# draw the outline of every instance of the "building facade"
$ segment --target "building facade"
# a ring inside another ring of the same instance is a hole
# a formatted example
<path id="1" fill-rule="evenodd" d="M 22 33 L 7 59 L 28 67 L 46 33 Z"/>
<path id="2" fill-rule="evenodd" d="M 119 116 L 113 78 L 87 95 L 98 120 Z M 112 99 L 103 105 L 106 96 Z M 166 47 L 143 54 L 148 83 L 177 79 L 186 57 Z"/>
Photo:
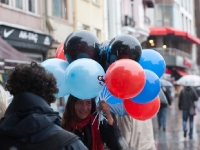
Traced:
<path id="1" fill-rule="evenodd" d="M 197 33 L 196 33 L 198 38 L 200 38 L 200 19 L 198 19 L 198 17 L 200 13 L 200 0 L 194 0 L 194 4 L 195 8 L 194 7 L 195 12 L 194 17 L 196 18 L 195 23 L 195 29 Z M 200 44 L 198 45 L 197 46 L 197 62 L 199 69 L 200 67 Z"/>
<path id="2" fill-rule="evenodd" d="M 0 3 L 0 35 L 2 38 L 4 40 L 16 49 L 32 59 L 40 62 L 46 59 L 46 55 L 49 48 L 52 42 L 52 37 L 48 34 L 44 33 L 42 27 L 42 22 L 41 15 L 42 17 L 41 8 L 41 1 L 37 0 L 28 1 L 18 0 L 1 0 Z"/>
<path id="3" fill-rule="evenodd" d="M 42 19 L 44 20 L 46 25 L 45 27 L 45 31 L 50 34 L 53 38 L 54 40 L 50 50 L 49 49 L 47 58 L 51 58 L 55 57 L 55 53 L 56 49 L 60 43 L 65 41 L 69 34 L 76 30 L 87 30 L 91 32 L 98 37 L 99 41 L 101 42 L 105 39 L 104 18 L 104 0 L 54 0 L 48 1 L 46 0 L 43 4 L 43 6 L 47 8 L 45 8 L 46 12 L 44 12 L 44 14 L 48 14 Z"/>
<path id="4" fill-rule="evenodd" d="M 87 30 L 91 32 L 95 35 L 96 35 L 100 42 L 104 41 L 105 39 L 104 13 L 105 6 L 104 5 L 104 0 L 74 0 L 75 14 L 75 19 L 74 30 Z"/>
<path id="5" fill-rule="evenodd" d="M 130 0 L 122 0 L 121 4 L 122 8 L 122 33 L 133 35 L 135 37 L 136 37 L 141 44 L 146 41 L 148 37 L 150 32 L 149 30 L 150 20 L 147 16 L 146 13 L 146 9 L 149 8 L 154 8 L 154 1 L 152 0 L 136 0 L 138 1 Z"/>
<path id="6" fill-rule="evenodd" d="M 51 35 L 53 39 L 53 42 L 51 46 L 48 51 L 47 58 L 53 58 L 55 57 L 55 53 L 57 48 L 61 42 L 64 42 L 68 35 L 74 31 L 75 12 L 74 5 L 74 1 L 72 0 L 43 0 L 42 2 L 41 0 L 42 6 L 43 15 L 42 19 L 43 25 L 43 30 Z"/>
<path id="7" fill-rule="evenodd" d="M 196 62 L 197 57 L 197 52 L 196 45 L 200 44 L 200 39 L 197 38 L 195 32 L 195 22 L 193 10 L 194 10 L 194 5 L 193 1 L 177 0 L 155 0 L 155 5 L 154 9 L 147 9 L 147 14 L 151 21 L 150 27 L 151 25 L 150 31 L 150 35 L 147 42 L 144 45 L 148 48 L 154 49 L 162 54 L 166 62 L 167 67 L 166 72 L 168 74 L 172 77 L 172 80 L 176 80 L 182 76 L 188 74 L 198 74 L 199 72 Z"/>

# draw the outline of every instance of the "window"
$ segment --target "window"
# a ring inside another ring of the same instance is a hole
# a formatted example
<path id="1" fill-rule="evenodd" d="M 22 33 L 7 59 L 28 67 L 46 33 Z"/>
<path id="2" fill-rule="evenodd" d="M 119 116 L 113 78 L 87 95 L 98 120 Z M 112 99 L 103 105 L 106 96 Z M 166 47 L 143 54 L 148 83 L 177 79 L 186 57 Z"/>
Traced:
<path id="1" fill-rule="evenodd" d="M 84 29 L 82 30 L 88 30 L 89 32 L 89 26 L 85 25 L 84 24 L 82 28 Z"/>
<path id="2" fill-rule="evenodd" d="M 99 0 L 93 0 L 94 3 L 99 4 Z"/>
<path id="3" fill-rule="evenodd" d="M 185 21 L 186 31 L 188 31 L 188 20 L 187 16 Z"/>
<path id="4" fill-rule="evenodd" d="M 0 0 L 1 3 L 9 5 L 9 0 Z"/>
<path id="5" fill-rule="evenodd" d="M 28 11 L 35 13 L 35 0 L 28 0 Z"/>
<path id="6" fill-rule="evenodd" d="M 96 29 L 94 29 L 94 35 L 99 39 L 101 39 L 100 30 Z"/>
<path id="7" fill-rule="evenodd" d="M 184 30 L 184 15 L 182 13 L 182 23 L 181 21 L 182 27 L 183 32 Z"/>
<path id="8" fill-rule="evenodd" d="M 15 0 L 15 7 L 21 9 L 23 9 L 23 5 L 22 0 Z"/>
<path id="9" fill-rule="evenodd" d="M 192 33 L 191 24 L 191 20 L 189 20 L 189 33 Z"/>
<path id="10" fill-rule="evenodd" d="M 131 3 L 131 14 L 132 20 L 134 17 L 134 5 L 132 1 Z"/>
<path id="11" fill-rule="evenodd" d="M 67 4 L 66 6 L 66 0 L 53 0 L 53 15 L 60 18 L 64 18 L 67 19 L 67 14 L 66 16 L 67 10 L 67 6 L 66 8 Z"/>

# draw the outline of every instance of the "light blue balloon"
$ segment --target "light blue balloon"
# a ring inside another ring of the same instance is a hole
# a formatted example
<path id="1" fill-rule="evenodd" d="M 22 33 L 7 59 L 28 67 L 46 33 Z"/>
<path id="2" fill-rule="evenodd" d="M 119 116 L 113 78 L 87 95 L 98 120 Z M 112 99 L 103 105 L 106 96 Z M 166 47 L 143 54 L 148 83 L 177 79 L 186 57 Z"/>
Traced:
<path id="1" fill-rule="evenodd" d="M 55 58 L 51 58 L 53 59 L 48 59 L 41 63 L 41 67 L 42 65 L 45 69 L 47 71 L 53 74 L 53 75 L 56 79 L 57 83 L 57 87 L 59 90 L 59 92 L 55 95 L 57 98 L 62 97 L 69 94 L 69 91 L 66 85 L 65 80 L 65 73 L 66 69 L 69 65 L 70 64 L 66 61 L 61 59 Z"/>
<path id="2" fill-rule="evenodd" d="M 104 99 L 104 101 L 105 99 L 107 103 L 112 104 L 121 104 L 122 103 L 122 99 L 116 97 L 112 95 L 109 91 L 105 85 L 104 87 L 100 94 L 100 97 Z"/>
<path id="3" fill-rule="evenodd" d="M 149 70 L 145 69 L 144 68 L 146 78 L 146 82 L 144 87 L 140 93 L 136 96 L 130 99 L 133 101 L 142 104 L 147 103 L 155 99 L 159 93 L 160 91 L 161 84 L 160 83 L 159 77 L 153 72 Z"/>
<path id="4" fill-rule="evenodd" d="M 164 73 L 166 68 L 166 64 L 164 59 L 162 55 L 156 51 L 151 49 L 143 49 L 142 52 L 142 54 L 140 58 L 139 63 L 143 68 L 143 69 L 147 69 L 153 71 L 160 79 Z"/>
<path id="5" fill-rule="evenodd" d="M 65 80 L 67 87 L 72 95 L 78 98 L 83 100 L 86 99 L 90 99 L 95 97 L 102 91 L 104 83 L 100 80 L 98 79 L 103 79 L 105 75 L 104 69 L 102 67 L 99 63 L 91 59 L 86 58 L 82 58 L 74 61 L 70 64 L 66 70 L 65 75 Z"/>

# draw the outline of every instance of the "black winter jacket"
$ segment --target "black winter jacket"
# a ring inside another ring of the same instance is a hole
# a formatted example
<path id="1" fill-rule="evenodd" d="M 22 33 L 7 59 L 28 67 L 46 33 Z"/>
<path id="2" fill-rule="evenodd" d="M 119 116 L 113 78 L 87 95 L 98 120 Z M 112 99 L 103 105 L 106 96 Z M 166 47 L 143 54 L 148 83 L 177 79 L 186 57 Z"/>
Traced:
<path id="1" fill-rule="evenodd" d="M 65 131 L 60 127 L 61 119 L 58 113 L 53 111 L 44 99 L 36 95 L 31 93 L 25 92 L 15 96 L 13 100 L 7 109 L 5 115 L 0 122 L 0 150 L 7 150 L 8 147 L 15 147 L 19 150 L 26 150 L 33 149 L 31 145 L 35 146 L 41 145 L 43 146 L 36 148 L 39 150 L 50 149 L 61 150 L 87 150 L 87 149 L 77 136 L 74 135 Z M 60 133 L 67 138 L 70 138 L 67 145 L 65 145 L 66 139 L 59 139 L 58 134 Z M 58 140 L 50 143 L 47 141 L 52 138 Z M 56 141 L 59 146 L 55 146 L 55 142 Z M 46 142 L 47 140 L 46 145 L 41 144 Z M 6 140 L 8 142 L 2 142 Z"/>
<path id="2" fill-rule="evenodd" d="M 102 141 L 103 141 L 110 150 L 121 150 L 125 148 L 126 146 L 126 144 L 121 134 L 121 132 L 116 123 L 115 121 L 114 124 L 112 126 L 108 124 L 106 120 L 104 118 L 103 123 L 101 122 L 99 127 Z M 86 145 L 89 150 L 91 150 L 92 144 L 92 138 L 91 127 L 89 123 L 83 128 L 83 132 L 81 132 L 77 130 L 75 130 L 75 134 L 79 136 L 84 144 Z"/>
<path id="3" fill-rule="evenodd" d="M 179 97 L 179 101 L 178 104 L 179 110 L 190 110 L 188 109 L 192 106 L 194 106 L 194 102 L 198 100 L 198 96 L 195 90 L 194 92 L 194 89 L 191 89 L 193 88 L 188 86 L 184 88 L 181 92 Z"/>

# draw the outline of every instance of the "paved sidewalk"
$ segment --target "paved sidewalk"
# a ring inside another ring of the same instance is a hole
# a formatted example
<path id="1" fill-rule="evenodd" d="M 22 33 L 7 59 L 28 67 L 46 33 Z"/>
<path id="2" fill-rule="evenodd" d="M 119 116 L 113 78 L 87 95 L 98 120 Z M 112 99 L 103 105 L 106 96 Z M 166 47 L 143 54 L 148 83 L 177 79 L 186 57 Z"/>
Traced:
<path id="1" fill-rule="evenodd" d="M 188 134 L 186 138 L 183 137 L 182 122 L 182 112 L 178 110 L 178 101 L 176 100 L 174 100 L 172 104 L 172 108 L 168 108 L 167 119 L 167 124 L 165 133 L 163 130 L 158 130 L 157 119 L 156 115 L 153 119 L 154 135 L 157 150 L 200 150 L 200 125 L 197 124 L 198 120 L 197 121 L 198 117 L 197 115 L 200 115 L 200 114 L 197 114 L 194 119 L 194 128 L 193 139 L 191 140 L 189 140 Z"/>

